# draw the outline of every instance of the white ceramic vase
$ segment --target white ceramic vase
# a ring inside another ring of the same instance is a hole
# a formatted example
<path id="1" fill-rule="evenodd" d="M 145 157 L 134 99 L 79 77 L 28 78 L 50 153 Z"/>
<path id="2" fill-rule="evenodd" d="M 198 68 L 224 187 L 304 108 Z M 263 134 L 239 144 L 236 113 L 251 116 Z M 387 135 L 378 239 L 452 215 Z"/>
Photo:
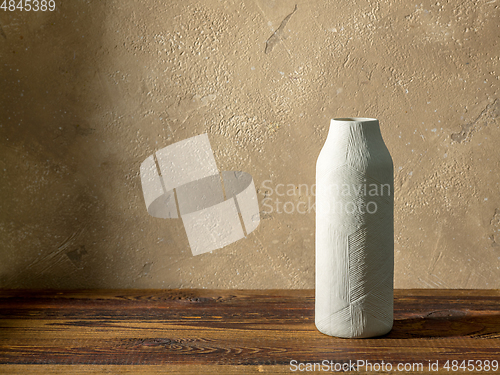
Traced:
<path id="1" fill-rule="evenodd" d="M 316 278 L 315 301 L 315 323 L 318 330 L 327 335 L 346 338 L 363 338 L 383 335 L 391 330 L 393 323 L 394 232 L 393 225 L 393 165 L 391 156 L 382 138 L 378 120 L 367 118 L 339 118 L 331 120 L 328 136 L 318 158 L 316 168 Z"/>

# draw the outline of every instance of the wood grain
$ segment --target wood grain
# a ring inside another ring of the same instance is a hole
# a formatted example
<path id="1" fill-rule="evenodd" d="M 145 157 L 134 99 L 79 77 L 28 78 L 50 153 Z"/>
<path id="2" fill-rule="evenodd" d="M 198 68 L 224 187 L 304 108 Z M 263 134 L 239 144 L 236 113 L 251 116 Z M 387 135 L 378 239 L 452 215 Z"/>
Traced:
<path id="1" fill-rule="evenodd" d="M 202 365 L 206 372 L 237 373 L 237 366 L 245 365 L 245 372 L 289 372 L 291 359 L 301 362 L 319 362 L 326 360 L 338 363 L 361 360 L 390 363 L 423 363 L 426 367 L 430 361 L 444 364 L 446 360 L 500 360 L 500 290 L 395 290 L 395 319 L 393 331 L 383 337 L 371 339 L 338 339 L 321 334 L 314 326 L 314 290 L 116 290 L 50 291 L 2 290 L 0 296 L 0 372 L 19 373 L 42 371 L 52 366 L 71 365 L 77 373 L 85 373 L 89 367 L 113 368 L 112 372 L 127 373 L 137 366 L 158 374 L 168 367 L 171 373 L 197 373 Z"/>

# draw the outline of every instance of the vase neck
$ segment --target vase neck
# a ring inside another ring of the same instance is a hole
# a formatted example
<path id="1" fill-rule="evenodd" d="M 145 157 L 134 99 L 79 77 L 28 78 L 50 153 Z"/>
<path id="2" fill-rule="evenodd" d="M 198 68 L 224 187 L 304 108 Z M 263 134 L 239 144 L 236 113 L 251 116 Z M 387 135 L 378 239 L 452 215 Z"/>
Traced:
<path id="1" fill-rule="evenodd" d="M 349 134 L 352 138 L 360 140 L 365 140 L 366 142 L 382 140 L 378 119 L 366 118 L 340 118 L 331 120 L 327 140 L 331 140 L 331 138 L 335 138 L 342 137 L 343 133 L 345 137 Z"/>

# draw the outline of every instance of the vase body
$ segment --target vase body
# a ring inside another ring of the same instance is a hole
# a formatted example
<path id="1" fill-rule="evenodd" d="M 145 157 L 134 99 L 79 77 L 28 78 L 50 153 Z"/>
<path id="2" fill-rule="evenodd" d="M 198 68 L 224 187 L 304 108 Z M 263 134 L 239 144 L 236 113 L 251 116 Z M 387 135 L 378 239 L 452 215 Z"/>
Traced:
<path id="1" fill-rule="evenodd" d="M 383 335 L 391 330 L 393 323 L 394 229 L 393 163 L 389 152 L 382 138 L 378 120 L 362 118 L 331 119 L 329 134 L 317 160 L 316 171 L 316 256 L 315 323 L 318 330 L 327 335 L 348 338 L 363 338 Z"/>

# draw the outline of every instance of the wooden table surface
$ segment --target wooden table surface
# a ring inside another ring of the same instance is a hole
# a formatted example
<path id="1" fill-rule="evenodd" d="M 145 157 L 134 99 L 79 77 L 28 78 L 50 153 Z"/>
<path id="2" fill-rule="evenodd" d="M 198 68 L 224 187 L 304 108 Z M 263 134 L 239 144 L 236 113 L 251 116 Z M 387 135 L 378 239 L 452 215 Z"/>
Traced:
<path id="1" fill-rule="evenodd" d="M 460 373 L 485 373 L 488 366 L 491 374 L 500 360 L 500 290 L 395 290 L 395 319 L 393 331 L 383 337 L 370 339 L 338 339 L 321 334 L 314 326 L 314 290 L 206 290 L 176 289 L 172 290 L 96 290 L 72 291 L 0 290 L 0 373 L 36 374 L 121 373 L 133 374 L 150 373 L 204 374 L 209 373 L 287 373 L 316 368 L 317 372 L 343 370 L 379 373 L 396 372 L 406 366 L 407 373 L 429 373 L 429 366 L 439 366 L 439 372 Z"/>

